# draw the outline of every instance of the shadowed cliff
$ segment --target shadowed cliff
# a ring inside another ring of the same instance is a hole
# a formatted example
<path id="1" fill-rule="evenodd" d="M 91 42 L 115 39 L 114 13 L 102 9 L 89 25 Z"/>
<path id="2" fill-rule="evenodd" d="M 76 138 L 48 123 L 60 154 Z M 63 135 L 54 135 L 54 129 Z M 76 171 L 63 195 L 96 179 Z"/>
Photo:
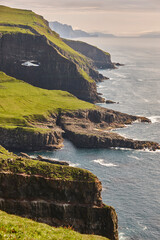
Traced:
<path id="1" fill-rule="evenodd" d="M 24 217 L 30 218 L 37 221 L 46 223 L 52 226 L 70 226 L 75 230 L 81 233 L 101 235 L 107 237 L 112 240 L 118 240 L 118 226 L 116 211 L 111 207 L 104 205 L 101 198 L 101 192 L 102 188 L 101 183 L 97 178 L 97 177 L 88 171 L 82 169 L 41 162 L 35 160 L 31 160 L 16 156 L 15 154 L 7 152 L 5 149 L 0 146 L 0 209 L 12 214 L 15 214 Z"/>

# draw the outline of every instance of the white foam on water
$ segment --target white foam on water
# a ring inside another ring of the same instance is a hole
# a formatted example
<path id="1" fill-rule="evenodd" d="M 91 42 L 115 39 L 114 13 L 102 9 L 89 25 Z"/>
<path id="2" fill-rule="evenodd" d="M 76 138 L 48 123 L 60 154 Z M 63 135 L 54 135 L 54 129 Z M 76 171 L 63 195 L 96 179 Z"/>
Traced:
<path id="1" fill-rule="evenodd" d="M 149 100 L 144 98 L 144 102 L 149 102 Z"/>
<path id="2" fill-rule="evenodd" d="M 138 225 L 142 228 L 143 231 L 147 230 L 147 226 L 144 225 L 138 221 Z"/>
<path id="3" fill-rule="evenodd" d="M 35 67 L 39 67 L 39 64 L 34 63 L 31 61 L 27 61 L 21 64 L 22 66 L 31 67 L 31 66 Z"/>
<path id="4" fill-rule="evenodd" d="M 141 79 L 136 79 L 140 82 L 143 82 L 145 80 Z"/>
<path id="5" fill-rule="evenodd" d="M 106 191 L 107 189 L 108 188 L 102 187 L 102 192 Z"/>
<path id="6" fill-rule="evenodd" d="M 151 121 L 152 123 L 156 123 L 160 122 L 160 116 L 150 116 L 152 117 L 148 117 Z"/>
<path id="7" fill-rule="evenodd" d="M 119 235 L 119 240 L 128 240 L 128 239 L 123 232 L 120 232 Z"/>
<path id="8" fill-rule="evenodd" d="M 138 157 L 133 155 L 128 155 L 128 157 L 133 159 L 140 160 L 142 159 Z"/>
<path id="9" fill-rule="evenodd" d="M 117 167 L 118 165 L 111 163 L 105 163 L 103 159 L 95 159 L 97 160 L 93 160 L 93 162 L 97 163 L 103 166 L 110 167 Z"/>
<path id="10" fill-rule="evenodd" d="M 78 163 L 73 163 L 69 161 L 66 162 L 69 163 L 69 166 L 76 167 L 77 167 L 81 165 Z"/>
<path id="11" fill-rule="evenodd" d="M 127 76 L 123 74 L 116 72 L 114 72 L 114 75 L 120 78 L 125 79 L 127 78 Z"/>

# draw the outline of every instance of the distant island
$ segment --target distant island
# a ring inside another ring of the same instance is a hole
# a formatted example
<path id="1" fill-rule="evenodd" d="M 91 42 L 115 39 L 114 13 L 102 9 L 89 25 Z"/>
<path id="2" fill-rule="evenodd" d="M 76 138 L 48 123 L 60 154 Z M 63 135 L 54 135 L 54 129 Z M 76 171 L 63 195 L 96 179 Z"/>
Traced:
<path id="1" fill-rule="evenodd" d="M 160 38 L 160 32 L 147 32 L 145 33 L 140 35 L 139 37 L 150 38 Z"/>
<path id="2" fill-rule="evenodd" d="M 89 33 L 82 30 L 74 30 L 72 26 L 71 25 L 63 24 L 57 21 L 53 21 L 55 22 L 50 22 L 49 25 L 52 30 L 56 32 L 61 36 L 59 37 L 66 38 L 72 38 L 89 37 L 116 37 L 116 36 L 112 34 L 108 34 L 99 32 L 93 32 Z"/>
<path id="3" fill-rule="evenodd" d="M 54 22 L 49 22 L 49 25 L 52 30 L 59 34 L 61 38 L 66 38 L 70 39 L 74 38 L 89 37 L 95 37 L 112 38 L 117 38 L 115 37 L 122 38 L 160 38 L 160 31 L 154 32 L 148 32 L 136 35 L 131 35 L 133 36 L 127 35 L 123 35 L 125 36 L 119 35 L 117 35 L 106 33 L 95 31 L 97 32 L 91 32 L 89 33 L 82 30 L 74 30 L 72 26 L 67 24 L 63 24 L 57 21 L 52 21 Z"/>

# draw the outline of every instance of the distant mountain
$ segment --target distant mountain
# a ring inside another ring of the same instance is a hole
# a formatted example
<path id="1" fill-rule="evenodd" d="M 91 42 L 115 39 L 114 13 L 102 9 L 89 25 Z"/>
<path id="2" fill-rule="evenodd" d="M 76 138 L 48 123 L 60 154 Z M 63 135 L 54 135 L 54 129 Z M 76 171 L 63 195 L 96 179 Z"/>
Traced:
<path id="1" fill-rule="evenodd" d="M 160 38 L 160 32 L 147 32 L 149 33 L 142 34 L 138 37 L 152 38 Z"/>
<path id="2" fill-rule="evenodd" d="M 71 38 L 86 37 L 90 37 L 90 33 L 89 35 L 87 32 L 80 30 L 73 30 L 72 26 L 66 24 L 62 24 L 56 21 L 54 22 L 50 22 L 49 24 L 50 28 L 56 32 L 61 36 L 59 37 L 67 38 Z"/>
<path id="3" fill-rule="evenodd" d="M 107 34 L 99 32 L 88 33 L 84 31 L 80 30 L 74 30 L 71 25 L 63 24 L 56 21 L 52 22 L 50 22 L 49 25 L 52 30 L 56 32 L 61 36 L 59 37 L 66 38 L 72 38 L 89 37 L 115 37 L 115 36 L 111 34 Z"/>

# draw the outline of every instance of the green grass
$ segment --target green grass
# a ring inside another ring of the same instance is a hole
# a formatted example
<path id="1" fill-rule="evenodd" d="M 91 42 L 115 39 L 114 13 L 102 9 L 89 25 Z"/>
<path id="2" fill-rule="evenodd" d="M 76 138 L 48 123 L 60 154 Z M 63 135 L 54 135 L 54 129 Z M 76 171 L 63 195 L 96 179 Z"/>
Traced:
<path id="1" fill-rule="evenodd" d="M 33 33 L 28 29 L 21 28 L 17 27 L 13 27 L 15 28 L 8 26 L 0 26 L 0 32 L 3 33 L 19 33 L 28 34 L 32 34 L 33 36 Z"/>
<path id="2" fill-rule="evenodd" d="M 31 160 L 20 157 L 19 157 L 11 152 L 9 152 L 4 148 L 0 145 L 0 171 L 3 172 L 11 172 L 15 174 L 37 175 L 49 178 L 61 180 L 78 181 L 90 182 L 94 182 L 96 178 L 96 176 L 87 170 L 86 170 L 79 168 L 72 167 L 59 165 L 43 162 L 36 160 Z"/>
<path id="3" fill-rule="evenodd" d="M 47 90 L 36 87 L 14 78 L 9 76 L 2 72 L 0 72 L 0 126 L 23 126 L 25 127 L 30 126 L 28 122 L 42 122 L 46 121 L 50 117 L 51 113 L 57 113 L 60 111 L 71 111 L 81 109 L 88 109 L 95 108 L 94 105 L 78 99 L 74 96 L 67 92 L 59 90 Z"/>
<path id="4" fill-rule="evenodd" d="M 8 214 L 2 211 L 0 211 L 0 240 L 13 240 L 17 239 L 26 240 L 107 240 L 107 238 L 99 236 L 93 235 L 86 235 L 78 233 L 68 228 L 55 228 L 50 226 L 46 224 L 38 223 L 29 219 L 20 217 L 14 215 Z"/>
<path id="5" fill-rule="evenodd" d="M 7 27 L 3 26 L 4 25 L 6 24 L 17 25 L 23 25 L 28 26 L 34 29 L 38 34 L 46 36 L 47 39 L 57 46 L 57 49 L 61 49 L 61 54 L 63 51 L 63 55 L 71 60 L 75 63 L 79 65 L 82 69 L 86 69 L 86 66 L 90 67 L 90 64 L 84 55 L 81 54 L 77 52 L 64 43 L 57 33 L 56 33 L 50 29 L 46 20 L 42 17 L 29 10 L 25 10 L 15 9 L 3 6 L 0 5 L 0 23 L 3 27 L 2 30 L 3 33 L 14 33 L 18 31 L 22 33 L 22 32 L 26 33 L 29 31 L 28 33 L 30 34 L 32 33 L 28 30 L 21 30 L 23 29 L 18 27 L 14 30 L 15 26 L 14 26 L 12 30 L 12 27 Z M 88 78 L 93 81 L 89 76 L 87 76 L 86 80 L 88 80 Z M 85 74 L 88 75 L 87 73 Z"/>

